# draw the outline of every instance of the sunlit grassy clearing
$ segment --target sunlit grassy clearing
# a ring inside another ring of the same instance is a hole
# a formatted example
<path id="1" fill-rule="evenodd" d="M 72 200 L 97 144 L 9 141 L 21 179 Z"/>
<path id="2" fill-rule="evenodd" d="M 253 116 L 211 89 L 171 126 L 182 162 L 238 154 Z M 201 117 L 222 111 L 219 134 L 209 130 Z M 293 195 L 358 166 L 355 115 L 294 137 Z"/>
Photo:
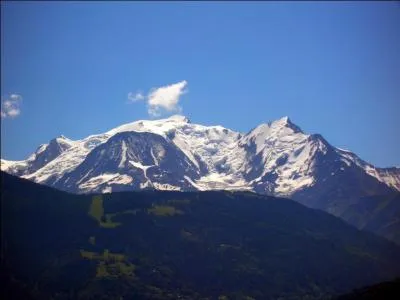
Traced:
<path id="1" fill-rule="evenodd" d="M 114 253 L 110 253 L 108 249 L 105 249 L 103 253 L 99 253 L 95 252 L 87 251 L 81 249 L 80 252 L 81 256 L 86 259 L 93 260 L 98 260 L 108 262 L 120 262 L 125 260 L 126 256 L 122 254 Z"/>
<path id="2" fill-rule="evenodd" d="M 103 200 L 101 195 L 95 195 L 97 196 L 93 196 L 92 199 L 91 205 L 89 211 L 89 215 L 96 219 L 96 220 L 100 223 L 103 216 L 104 215 Z"/>
<path id="3" fill-rule="evenodd" d="M 104 228 L 115 228 L 121 225 L 121 223 L 118 223 L 112 222 L 112 214 L 104 216 L 103 199 L 101 195 L 97 195 L 92 197 L 92 202 L 89 211 L 89 215 L 97 220 L 99 225 L 100 226 Z"/>
<path id="4" fill-rule="evenodd" d="M 149 214 L 153 214 L 159 216 L 171 216 L 184 214 L 183 211 L 181 211 L 172 206 L 154 205 L 153 207 L 147 210 Z"/>
<path id="5" fill-rule="evenodd" d="M 122 254 L 115 253 L 111 253 L 106 248 L 103 253 L 98 253 L 89 251 L 81 250 L 80 251 L 82 258 L 92 260 L 97 260 L 98 264 L 96 270 L 96 278 L 107 277 L 117 277 L 121 275 L 130 276 L 134 276 L 135 265 L 132 264 L 126 261 L 126 256 Z"/>

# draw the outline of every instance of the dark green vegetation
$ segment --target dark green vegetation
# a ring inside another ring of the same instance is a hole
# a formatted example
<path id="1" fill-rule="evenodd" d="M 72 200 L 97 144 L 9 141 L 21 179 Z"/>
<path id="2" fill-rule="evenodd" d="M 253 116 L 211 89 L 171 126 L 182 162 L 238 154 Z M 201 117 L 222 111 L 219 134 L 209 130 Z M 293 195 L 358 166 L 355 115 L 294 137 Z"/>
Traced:
<path id="1" fill-rule="evenodd" d="M 326 299 L 366 285 L 373 284 L 400 276 L 400 248 L 393 243 L 367 232 L 360 231 L 324 212 L 307 208 L 293 201 L 247 193 L 215 192 L 196 192 L 190 193 L 146 191 L 96 195 L 74 195 L 65 193 L 2 173 L 2 280 L 6 285 L 9 299 L 234 299 Z"/>
<path id="2" fill-rule="evenodd" d="M 393 281 L 384 282 L 353 291 L 354 292 L 339 297 L 335 300 L 396 300 L 400 299 L 400 278 Z"/>

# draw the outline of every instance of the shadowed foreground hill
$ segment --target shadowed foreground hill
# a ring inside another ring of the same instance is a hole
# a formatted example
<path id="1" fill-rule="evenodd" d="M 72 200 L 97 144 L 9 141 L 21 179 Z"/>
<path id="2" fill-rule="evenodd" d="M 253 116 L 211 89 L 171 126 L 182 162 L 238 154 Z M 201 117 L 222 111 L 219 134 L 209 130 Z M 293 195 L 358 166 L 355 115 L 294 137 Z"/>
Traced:
<path id="1" fill-rule="evenodd" d="M 335 300 L 383 300 L 381 299 L 388 300 L 396 300 L 400 299 L 400 278 L 396 279 L 396 280 L 388 282 L 384 282 L 371 286 L 356 290 L 351 293 L 339 297 Z"/>
<path id="2" fill-rule="evenodd" d="M 400 249 L 395 244 L 367 232 L 359 231 L 327 213 L 307 208 L 293 201 L 247 193 L 217 192 L 132 192 L 98 195 L 72 195 L 1 173 L 3 238 L 2 243 L 2 277 L 8 284 L 8 298 L 21 297 L 35 299 L 325 299 L 368 285 L 395 278 L 400 275 Z"/>

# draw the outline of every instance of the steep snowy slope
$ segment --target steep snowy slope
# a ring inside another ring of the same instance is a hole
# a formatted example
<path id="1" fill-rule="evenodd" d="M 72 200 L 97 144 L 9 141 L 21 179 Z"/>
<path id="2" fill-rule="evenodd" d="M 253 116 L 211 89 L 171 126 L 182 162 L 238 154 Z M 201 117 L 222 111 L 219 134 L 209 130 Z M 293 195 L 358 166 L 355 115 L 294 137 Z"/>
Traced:
<path id="1" fill-rule="evenodd" d="M 50 185 L 54 185 L 65 173 L 74 169 L 83 161 L 90 151 L 94 149 L 98 145 L 105 142 L 109 137 L 108 135 L 103 134 L 86 137 L 85 139 L 74 141 L 69 140 L 70 147 L 58 155 L 57 157 L 50 161 L 41 168 L 32 172 L 26 171 L 22 177 L 28 179 L 35 181 L 35 182 Z"/>
<path id="2" fill-rule="evenodd" d="M 336 151 L 341 155 L 343 161 L 349 165 L 353 163 L 359 166 L 365 170 L 367 174 L 371 175 L 377 179 L 381 182 L 384 183 L 393 188 L 400 191 L 400 168 L 395 167 L 389 168 L 378 168 L 362 160 L 355 154 L 349 151 L 337 148 L 336 147 Z"/>
<path id="3" fill-rule="evenodd" d="M 74 141 L 68 139 L 61 135 L 60 137 L 53 139 L 47 144 L 40 145 L 36 151 L 26 160 L 22 161 L 8 161 L 2 160 L 2 169 L 12 174 L 20 176 L 28 175 L 33 173 L 41 169 L 61 155 L 63 153 L 69 149 L 74 146 Z"/>
<path id="4" fill-rule="evenodd" d="M 77 192 L 106 192 L 150 188 L 170 190 L 196 190 L 185 177 L 196 179 L 199 178 L 200 170 L 179 148 L 165 138 L 157 134 L 146 132 L 127 131 L 116 133 L 106 142 L 100 145 L 90 152 L 79 166 L 62 177 L 55 186 L 61 189 Z"/>
<path id="5" fill-rule="evenodd" d="M 384 183 L 393 188 L 400 191 L 400 168 L 396 167 L 386 168 L 376 168 L 370 165 L 366 169 L 367 173 L 372 176 L 376 178 L 383 183 Z"/>
<path id="6" fill-rule="evenodd" d="M 205 172 L 214 172 L 219 171 L 220 161 L 224 159 L 227 154 L 227 148 L 237 142 L 241 135 L 238 133 L 225 128 L 221 126 L 205 126 L 191 123 L 186 117 L 176 115 L 167 119 L 148 121 L 140 121 L 120 126 L 105 133 L 111 135 L 121 132 L 130 131 L 145 132 L 149 132 L 157 134 L 169 139 L 184 152 L 187 157 L 197 166 Z"/>
<path id="7" fill-rule="evenodd" d="M 234 152 L 245 152 L 244 162 L 239 169 L 254 190 L 258 192 L 283 196 L 288 196 L 296 190 L 312 185 L 314 181 L 313 172 L 313 153 L 317 150 L 319 146 L 318 142 L 314 142 L 312 138 L 304 133 L 286 117 L 268 124 L 262 124 L 251 131 L 240 140 L 238 144 L 239 149 Z"/>

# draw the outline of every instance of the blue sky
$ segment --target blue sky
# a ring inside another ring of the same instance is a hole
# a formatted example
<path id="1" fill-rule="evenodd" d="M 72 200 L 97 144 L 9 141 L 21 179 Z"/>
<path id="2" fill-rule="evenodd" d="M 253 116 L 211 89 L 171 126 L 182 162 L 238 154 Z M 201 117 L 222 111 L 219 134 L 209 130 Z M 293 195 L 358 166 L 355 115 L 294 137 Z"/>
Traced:
<path id="1" fill-rule="evenodd" d="M 306 132 L 321 133 L 332 145 L 354 151 L 362 158 L 378 166 L 400 166 L 400 21 L 400 5 L 396 2 L 321 2 L 280 2 L 206 2 L 141 3 L 127 2 L 54 2 L 2 2 L 1 85 L 2 102 L 16 100 L 1 122 L 1 157 L 14 160 L 26 158 L 38 145 L 62 134 L 74 140 L 105 131 L 123 123 L 150 118 L 148 94 L 158 92 L 157 88 L 181 83 L 165 112 L 170 113 L 177 106 L 181 107 L 181 113 L 196 123 L 211 125 L 219 124 L 235 130 L 246 132 L 261 123 L 288 116 Z M 130 103 L 127 94 L 140 92 L 145 99 Z"/>

